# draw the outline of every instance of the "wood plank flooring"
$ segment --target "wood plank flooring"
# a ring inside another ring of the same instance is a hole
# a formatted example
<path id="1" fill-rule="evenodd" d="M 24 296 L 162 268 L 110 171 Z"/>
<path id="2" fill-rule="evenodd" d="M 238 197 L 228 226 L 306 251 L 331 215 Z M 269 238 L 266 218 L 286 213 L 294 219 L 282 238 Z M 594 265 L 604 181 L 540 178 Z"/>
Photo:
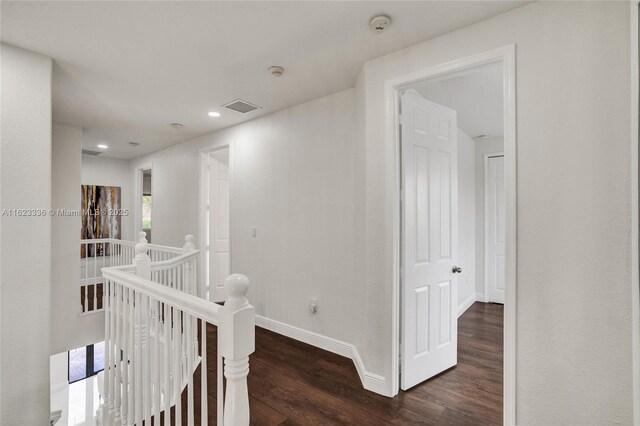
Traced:
<path id="1" fill-rule="evenodd" d="M 352 361 L 348 359 L 260 328 L 256 328 L 256 351 L 250 358 L 249 387 L 252 425 L 485 425 L 502 423 L 503 306 L 477 302 L 460 317 L 458 327 L 458 362 L 457 366 L 406 392 L 401 391 L 395 398 L 386 398 L 363 389 Z M 207 329 L 209 425 L 215 425 L 216 389 L 216 328 L 210 325 Z M 199 370 L 195 375 L 195 401 L 200 401 Z M 186 392 L 183 392 L 183 417 L 186 421 Z M 195 418 L 198 425 L 200 415 L 198 406 Z"/>

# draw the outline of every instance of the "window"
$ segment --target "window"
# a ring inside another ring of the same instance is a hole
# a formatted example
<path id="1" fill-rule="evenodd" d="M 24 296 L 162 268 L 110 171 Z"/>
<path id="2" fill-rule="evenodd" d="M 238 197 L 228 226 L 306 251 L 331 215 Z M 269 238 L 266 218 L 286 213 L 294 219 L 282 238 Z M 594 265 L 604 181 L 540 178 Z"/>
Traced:
<path id="1" fill-rule="evenodd" d="M 100 342 L 95 344 L 71 350 L 68 353 L 68 382 L 71 383 L 91 377 L 104 369 L 104 342 Z"/>
<path id="2" fill-rule="evenodd" d="M 143 195 L 142 200 L 142 230 L 151 230 L 151 221 L 152 199 L 152 195 Z"/>

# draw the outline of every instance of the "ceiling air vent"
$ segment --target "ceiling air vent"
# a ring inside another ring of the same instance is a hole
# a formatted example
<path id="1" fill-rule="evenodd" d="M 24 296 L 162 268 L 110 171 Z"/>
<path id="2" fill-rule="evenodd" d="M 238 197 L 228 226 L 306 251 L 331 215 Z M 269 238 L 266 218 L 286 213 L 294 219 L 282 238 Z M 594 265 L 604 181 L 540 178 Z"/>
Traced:
<path id="1" fill-rule="evenodd" d="M 83 149 L 82 152 L 83 155 L 89 155 L 96 156 L 102 154 L 102 152 L 100 151 L 95 151 L 91 150 Z"/>
<path id="2" fill-rule="evenodd" d="M 245 101 L 238 99 L 222 106 L 226 108 L 240 113 L 247 113 L 255 110 L 260 108 L 260 107 Z"/>

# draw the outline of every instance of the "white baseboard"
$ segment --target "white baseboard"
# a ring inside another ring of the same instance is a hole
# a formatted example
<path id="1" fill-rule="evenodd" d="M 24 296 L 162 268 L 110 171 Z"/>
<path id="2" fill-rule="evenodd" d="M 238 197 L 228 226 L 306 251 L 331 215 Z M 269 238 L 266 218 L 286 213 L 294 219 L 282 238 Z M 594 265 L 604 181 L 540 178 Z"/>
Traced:
<path id="1" fill-rule="evenodd" d="M 486 302 L 485 296 L 484 293 L 476 293 L 476 301 L 482 302 Z"/>
<path id="2" fill-rule="evenodd" d="M 387 396 L 386 382 L 384 377 L 373 373 L 367 372 L 363 362 L 355 346 L 311 331 L 306 330 L 268 318 L 262 316 L 256 315 L 256 325 L 282 335 L 339 355 L 343 356 L 352 360 L 354 364 L 364 388 L 368 390 L 382 395 Z"/>
<path id="3" fill-rule="evenodd" d="M 458 310 L 458 317 L 459 317 L 470 307 L 471 307 L 476 300 L 476 294 L 472 293 L 468 298 L 459 305 Z"/>

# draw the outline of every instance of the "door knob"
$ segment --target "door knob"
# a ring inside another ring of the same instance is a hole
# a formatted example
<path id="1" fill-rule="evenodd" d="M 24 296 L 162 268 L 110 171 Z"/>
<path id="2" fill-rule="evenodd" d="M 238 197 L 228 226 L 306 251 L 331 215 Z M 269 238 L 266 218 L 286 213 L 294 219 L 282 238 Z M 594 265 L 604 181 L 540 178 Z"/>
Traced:
<path id="1" fill-rule="evenodd" d="M 460 273 L 462 272 L 462 268 L 458 266 L 453 266 L 452 268 L 452 272 L 455 273 Z"/>

